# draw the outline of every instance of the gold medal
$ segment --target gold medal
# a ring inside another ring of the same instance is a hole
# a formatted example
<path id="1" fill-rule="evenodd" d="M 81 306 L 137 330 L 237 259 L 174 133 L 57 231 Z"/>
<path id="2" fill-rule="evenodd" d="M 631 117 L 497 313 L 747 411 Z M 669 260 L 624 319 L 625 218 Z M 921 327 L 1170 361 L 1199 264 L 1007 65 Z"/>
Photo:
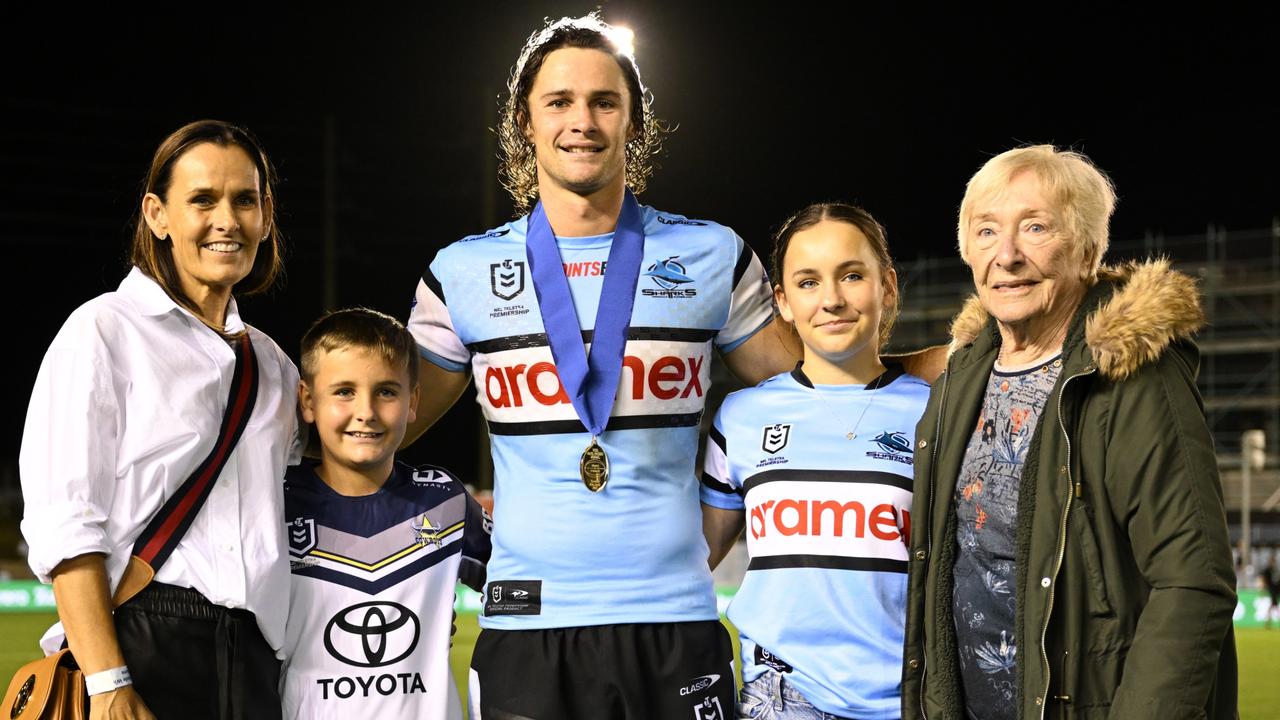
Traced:
<path id="1" fill-rule="evenodd" d="M 602 490 L 609 480 L 610 465 L 608 456 L 605 451 L 597 442 L 594 436 L 591 443 L 584 451 L 581 456 L 579 469 L 581 478 L 585 486 L 593 493 Z"/>

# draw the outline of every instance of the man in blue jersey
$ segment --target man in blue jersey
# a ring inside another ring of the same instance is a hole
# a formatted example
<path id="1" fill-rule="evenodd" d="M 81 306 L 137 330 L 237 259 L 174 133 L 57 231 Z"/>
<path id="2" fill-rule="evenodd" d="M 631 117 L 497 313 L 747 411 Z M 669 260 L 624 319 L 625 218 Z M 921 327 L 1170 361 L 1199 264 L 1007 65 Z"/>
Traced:
<path id="1" fill-rule="evenodd" d="M 633 58 L 613 41 L 613 29 L 593 16 L 556 21 L 530 38 L 515 67 L 500 132 L 504 153 L 504 183 L 526 216 L 441 250 L 419 284 L 409 326 L 420 346 L 423 391 L 412 437 L 439 418 L 463 391 L 470 367 L 491 436 L 495 473 L 495 534 L 479 640 L 473 656 L 471 686 L 473 718 L 731 718 L 734 689 L 730 642 L 718 619 L 701 522 L 694 459 L 714 346 L 739 378 L 752 384 L 793 366 L 798 355 L 774 328 L 767 278 L 755 253 L 729 228 L 637 205 L 661 134 Z"/>

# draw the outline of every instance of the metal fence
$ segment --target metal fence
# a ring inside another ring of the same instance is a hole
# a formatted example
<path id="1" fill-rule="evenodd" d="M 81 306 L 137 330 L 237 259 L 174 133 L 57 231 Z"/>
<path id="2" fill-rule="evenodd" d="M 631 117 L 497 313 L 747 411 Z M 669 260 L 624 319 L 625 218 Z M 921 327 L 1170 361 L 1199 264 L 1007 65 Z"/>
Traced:
<path id="1" fill-rule="evenodd" d="M 1280 506 L 1280 474 L 1276 471 L 1280 437 L 1280 219 L 1267 228 L 1237 231 L 1211 226 L 1203 234 L 1176 236 L 1150 234 L 1140 239 L 1112 243 L 1106 262 L 1162 256 L 1170 258 L 1176 268 L 1199 279 L 1208 325 L 1196 338 L 1201 352 L 1199 385 L 1218 452 L 1229 509 L 1240 507 L 1239 468 L 1240 435 L 1245 429 L 1260 428 L 1266 434 L 1268 453 L 1267 470 L 1255 475 L 1251 492 L 1254 507 Z M 971 273 L 957 256 L 923 258 L 899 264 L 903 300 L 900 318 L 894 332 L 891 349 L 907 350 L 947 341 L 949 322 L 973 290 Z"/>

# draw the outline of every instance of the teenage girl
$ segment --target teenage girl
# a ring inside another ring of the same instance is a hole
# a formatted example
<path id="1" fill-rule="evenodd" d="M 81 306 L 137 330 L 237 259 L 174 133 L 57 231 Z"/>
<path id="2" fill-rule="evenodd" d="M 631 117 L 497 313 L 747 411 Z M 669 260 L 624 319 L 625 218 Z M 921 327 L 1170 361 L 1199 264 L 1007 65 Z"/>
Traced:
<path id="1" fill-rule="evenodd" d="M 930 390 L 927 383 L 882 360 L 879 354 L 898 310 L 897 280 L 881 225 L 864 210 L 844 204 L 827 203 L 808 206 L 783 223 L 772 255 L 775 300 L 783 318 L 793 324 L 803 346 L 803 362 L 793 370 L 728 396 L 710 433 L 701 498 L 712 567 L 719 563 L 745 526 L 750 565 L 727 614 L 741 634 L 743 686 L 738 713 L 739 718 L 849 718 L 886 719 L 899 717 L 914 431 Z"/>

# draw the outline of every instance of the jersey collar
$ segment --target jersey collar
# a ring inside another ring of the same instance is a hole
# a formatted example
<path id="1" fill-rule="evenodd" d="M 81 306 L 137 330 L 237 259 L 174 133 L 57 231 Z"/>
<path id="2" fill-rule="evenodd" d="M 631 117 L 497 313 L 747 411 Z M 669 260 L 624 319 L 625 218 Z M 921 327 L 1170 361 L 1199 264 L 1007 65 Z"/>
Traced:
<path id="1" fill-rule="evenodd" d="M 878 389 L 891 383 L 905 372 L 903 367 L 900 363 L 885 362 L 886 371 L 866 384 L 866 389 Z M 815 386 L 803 371 L 803 361 L 799 361 L 790 374 L 792 378 L 801 385 L 812 390 Z"/>

